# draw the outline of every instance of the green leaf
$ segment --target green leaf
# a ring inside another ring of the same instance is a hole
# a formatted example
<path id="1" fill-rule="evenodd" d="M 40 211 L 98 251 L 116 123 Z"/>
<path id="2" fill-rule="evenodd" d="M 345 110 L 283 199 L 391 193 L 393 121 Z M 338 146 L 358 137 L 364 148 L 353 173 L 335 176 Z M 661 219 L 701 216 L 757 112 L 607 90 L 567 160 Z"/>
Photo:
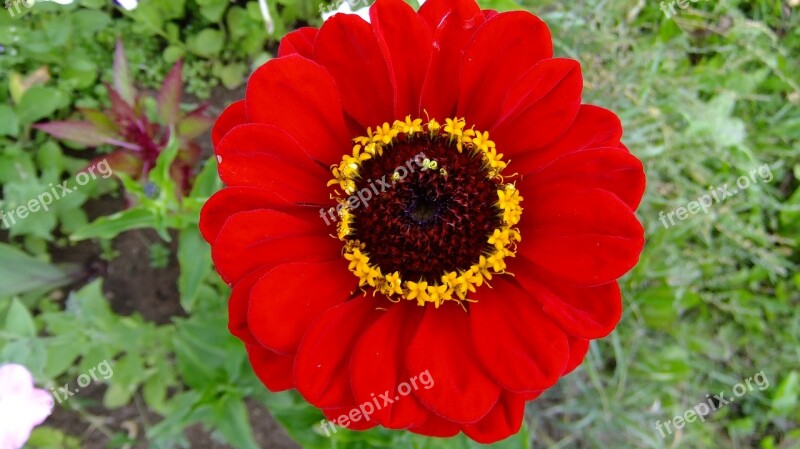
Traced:
<path id="1" fill-rule="evenodd" d="M 216 56 L 221 52 L 225 42 L 225 34 L 219 30 L 211 28 L 205 28 L 195 35 L 191 36 L 187 39 L 187 46 L 190 51 L 198 55 L 209 58 Z"/>
<path id="2" fill-rule="evenodd" d="M 178 259 L 180 266 L 180 276 L 178 282 L 181 305 L 188 313 L 193 310 L 199 289 L 212 269 L 212 263 L 209 246 L 203 239 L 197 227 L 190 227 L 182 231 L 179 238 Z"/>
<path id="3" fill-rule="evenodd" d="M 79 241 L 91 238 L 112 239 L 123 232 L 134 229 L 140 229 L 152 227 L 157 223 L 152 211 L 140 207 L 123 211 L 107 216 L 101 217 L 84 227 L 78 230 L 70 236 L 70 240 L 75 241 Z"/>
<path id="4" fill-rule="evenodd" d="M 779 416 L 788 416 L 797 410 L 798 405 L 800 402 L 800 374 L 796 371 L 791 371 L 785 379 L 780 383 L 775 392 L 772 402 L 772 412 Z"/>
<path id="5" fill-rule="evenodd" d="M 132 391 L 131 391 L 121 384 L 117 383 L 111 383 L 105 393 L 103 399 L 103 405 L 109 409 L 114 409 L 122 407 L 130 403 L 132 396 Z"/>
<path id="6" fill-rule="evenodd" d="M 55 378 L 64 373 L 76 360 L 82 354 L 84 341 L 75 341 L 76 335 L 69 335 L 69 339 L 56 337 L 45 340 L 47 354 L 47 358 L 44 370 L 44 374 L 49 378 Z"/>
<path id="7" fill-rule="evenodd" d="M 112 20 L 110 16 L 104 12 L 96 10 L 86 9 L 80 9 L 70 14 L 73 21 L 78 32 L 86 36 L 90 36 L 95 33 L 105 28 L 111 24 Z"/>
<path id="8" fill-rule="evenodd" d="M 222 18 L 226 8 L 230 2 L 227 0 L 198 0 L 197 2 L 200 6 L 200 12 L 202 16 L 212 23 L 218 23 Z"/>
<path id="9" fill-rule="evenodd" d="M 229 89 L 234 89 L 239 86 L 244 82 L 248 66 L 243 63 L 227 64 L 218 71 L 218 76 L 225 87 Z"/>
<path id="10" fill-rule="evenodd" d="M 65 101 L 65 97 L 62 92 L 53 88 L 41 86 L 34 86 L 26 91 L 23 95 L 17 107 L 17 116 L 21 124 L 26 125 L 37 121 L 43 118 L 51 116 Z"/>
<path id="11" fill-rule="evenodd" d="M 0 107 L 0 136 L 9 136 L 16 137 L 19 132 L 19 121 L 13 109 L 9 105 L 2 104 Z"/>
<path id="12" fill-rule="evenodd" d="M 0 242 L 0 283 L 3 287 L 2 296 L 12 296 L 36 290 L 50 290 L 67 284 L 73 281 L 74 268 L 63 270 L 33 258 L 13 247 Z"/>
<path id="13" fill-rule="evenodd" d="M 41 426 L 34 429 L 27 443 L 28 446 L 38 449 L 80 449 L 81 443 L 79 438 L 68 435 L 60 430 L 45 426 Z"/>
<path id="14" fill-rule="evenodd" d="M 164 51 L 162 56 L 165 62 L 169 64 L 173 64 L 183 57 L 184 52 L 183 48 L 176 46 L 168 46 Z"/>
<path id="15" fill-rule="evenodd" d="M 499 12 L 518 10 L 525 9 L 521 5 L 513 0 L 481 0 L 478 2 L 482 9 L 493 9 Z"/>
<path id="16" fill-rule="evenodd" d="M 32 317 L 29 311 L 21 302 L 16 299 L 13 299 L 6 318 L 5 330 L 11 334 L 18 337 L 36 337 L 36 328 Z"/>
<path id="17" fill-rule="evenodd" d="M 195 182 L 190 197 L 206 199 L 221 188 L 222 184 L 217 174 L 217 162 L 215 158 L 211 157 L 205 161 L 201 170 L 195 179 Z"/>
<path id="18" fill-rule="evenodd" d="M 249 423 L 247 408 L 241 398 L 236 397 L 229 395 L 225 395 L 221 401 L 215 404 L 213 424 L 231 445 L 239 449 L 258 449 L 259 447 L 254 439 L 252 429 Z"/>

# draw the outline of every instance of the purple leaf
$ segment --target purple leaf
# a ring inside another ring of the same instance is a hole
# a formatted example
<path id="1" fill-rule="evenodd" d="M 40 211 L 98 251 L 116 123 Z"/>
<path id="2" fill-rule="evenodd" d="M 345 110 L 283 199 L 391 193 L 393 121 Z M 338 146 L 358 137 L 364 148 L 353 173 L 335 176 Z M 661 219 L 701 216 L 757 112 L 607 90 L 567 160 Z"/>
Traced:
<path id="1" fill-rule="evenodd" d="M 113 173 L 123 173 L 134 177 L 139 176 L 142 168 L 142 160 L 124 150 L 119 150 L 108 154 L 102 155 L 91 161 L 89 165 L 84 170 L 103 162 L 105 160 Z"/>
<path id="2" fill-rule="evenodd" d="M 87 121 L 56 121 L 34 125 L 34 128 L 47 133 L 57 138 L 74 142 L 91 147 L 95 147 L 103 144 L 115 142 L 114 135 L 107 132 L 97 127 L 94 123 Z"/>
<path id="3" fill-rule="evenodd" d="M 116 45 L 113 64 L 113 84 L 114 88 L 119 94 L 121 98 L 129 104 L 133 104 L 136 92 L 133 85 L 130 71 L 126 57 L 125 50 L 121 39 L 118 39 Z"/>
<path id="4" fill-rule="evenodd" d="M 110 117 L 105 113 L 101 111 L 93 109 L 79 109 L 79 110 L 87 120 L 94 124 L 100 129 L 114 135 L 118 134 L 119 129 L 111 117 Z"/>
<path id="5" fill-rule="evenodd" d="M 132 103 L 127 102 L 122 96 L 120 92 L 116 91 L 113 87 L 107 85 L 109 97 L 111 104 L 114 118 L 117 123 L 118 128 L 125 128 L 127 124 L 137 121 L 137 115 L 133 108 Z"/>
<path id="6" fill-rule="evenodd" d="M 183 92 L 182 69 L 182 61 L 179 60 L 172 68 L 169 73 L 165 78 L 157 97 L 159 116 L 165 125 L 175 124 L 180 116 L 180 102 Z"/>
<path id="7" fill-rule="evenodd" d="M 178 123 L 177 132 L 178 136 L 185 140 L 192 140 L 201 135 L 211 128 L 215 120 L 209 117 L 204 114 L 207 108 L 207 105 L 203 105 L 189 113 Z"/>

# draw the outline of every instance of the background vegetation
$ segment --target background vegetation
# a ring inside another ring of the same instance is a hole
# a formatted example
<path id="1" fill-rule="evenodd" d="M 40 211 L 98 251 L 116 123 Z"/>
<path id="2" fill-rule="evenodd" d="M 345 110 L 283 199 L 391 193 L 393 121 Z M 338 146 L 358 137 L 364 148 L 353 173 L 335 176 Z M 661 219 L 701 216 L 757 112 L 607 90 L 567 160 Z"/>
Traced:
<path id="1" fill-rule="evenodd" d="M 640 264 L 622 281 L 626 312 L 616 332 L 593 345 L 585 363 L 573 374 L 529 406 L 526 429 L 496 447 L 575 448 L 800 448 L 800 252 L 800 66 L 800 3 L 796 0 L 712 0 L 695 3 L 670 19 L 651 0 L 522 0 L 485 0 L 483 6 L 502 10 L 525 8 L 542 17 L 551 27 L 558 55 L 580 60 L 586 82 L 585 101 L 618 111 L 626 128 L 625 144 L 645 162 L 649 186 L 639 215 L 647 230 L 647 245 Z M 40 384 L 55 387 L 70 382 L 104 360 L 110 360 L 115 374 L 58 405 L 55 416 L 33 434 L 30 448 L 133 447 L 292 447 L 267 421 L 265 406 L 302 447 L 348 447 L 464 448 L 478 446 L 463 439 L 431 440 L 396 432 L 338 433 L 327 439 L 316 426 L 322 416 L 292 393 L 268 394 L 251 372 L 243 348 L 226 330 L 226 288 L 213 271 L 208 249 L 197 232 L 197 212 L 204 199 L 219 187 L 206 136 L 202 137 L 205 158 L 195 168 L 193 189 L 183 196 L 168 173 L 176 153 L 167 147 L 149 178 L 99 179 L 0 233 L 0 361 L 28 365 Z M 0 10 L 0 211 L 13 209 L 68 178 L 113 148 L 90 149 L 57 140 L 31 127 L 34 123 L 78 117 L 81 110 L 107 107 L 115 40 L 122 37 L 137 85 L 156 91 L 177 59 L 184 58 L 185 111 L 210 98 L 214 114 L 241 95 L 240 87 L 252 69 L 274 55 L 276 42 L 288 31 L 304 24 L 320 24 L 316 0 L 270 0 L 275 29 L 266 27 L 256 1 L 202 0 L 144 0 L 130 13 L 104 0 L 78 0 L 72 5 L 37 3 L 15 18 Z M 655 426 L 763 370 L 770 388 L 751 392 L 707 418 L 662 439 Z M 658 216 L 697 199 L 711 187 L 728 184 L 766 163 L 775 177 L 666 229 Z"/>

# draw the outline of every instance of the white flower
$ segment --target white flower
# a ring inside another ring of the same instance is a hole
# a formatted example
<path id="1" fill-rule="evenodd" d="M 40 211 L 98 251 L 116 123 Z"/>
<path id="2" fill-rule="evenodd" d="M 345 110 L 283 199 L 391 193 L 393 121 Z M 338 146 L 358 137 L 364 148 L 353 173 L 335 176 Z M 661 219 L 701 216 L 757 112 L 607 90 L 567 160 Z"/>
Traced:
<path id="1" fill-rule="evenodd" d="M 264 20 L 266 29 L 268 34 L 272 34 L 275 29 L 275 25 L 269 10 L 268 4 L 267 4 L 266 0 L 259 0 L 259 6 L 262 16 Z"/>
<path id="2" fill-rule="evenodd" d="M 46 391 L 34 388 L 32 374 L 23 366 L 14 364 L 0 365 L 0 449 L 19 449 L 26 443 L 34 427 L 38 426 L 51 414 L 54 404 L 52 396 Z"/>
<path id="3" fill-rule="evenodd" d="M 135 9 L 138 5 L 138 0 L 115 0 L 116 3 L 120 5 L 124 9 L 129 11 Z"/>

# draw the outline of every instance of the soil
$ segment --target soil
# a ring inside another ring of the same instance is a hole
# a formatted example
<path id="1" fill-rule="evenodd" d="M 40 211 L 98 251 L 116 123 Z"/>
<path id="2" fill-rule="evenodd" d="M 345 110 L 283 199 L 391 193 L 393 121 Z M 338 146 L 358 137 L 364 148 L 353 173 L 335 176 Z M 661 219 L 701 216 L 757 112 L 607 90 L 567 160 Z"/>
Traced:
<path id="1" fill-rule="evenodd" d="M 180 305 L 177 284 L 179 269 L 176 258 L 175 238 L 168 246 L 171 255 L 166 268 L 154 268 L 150 262 L 150 245 L 162 240 L 151 230 L 128 231 L 113 239 L 112 246 L 115 257 L 108 261 L 101 258 L 101 249 L 96 242 L 87 241 L 65 248 L 51 247 L 52 262 L 75 264 L 84 268 L 84 277 L 66 290 L 74 289 L 97 277 L 104 278 L 104 291 L 114 311 L 121 315 L 139 314 L 145 319 L 158 324 L 169 324 L 174 317 L 187 315 Z M 66 406 L 57 405 L 47 424 L 79 439 L 83 449 L 97 449 L 109 447 L 109 434 L 122 433 L 137 441 L 131 448 L 147 448 L 143 430 L 158 422 L 161 418 L 144 408 L 138 394 L 132 404 L 116 410 L 107 410 L 101 405 L 105 386 L 88 387 L 81 395 L 87 398 L 88 408 L 78 411 Z M 248 399 L 247 406 L 255 438 L 261 448 L 294 449 L 299 447 L 261 404 Z M 192 449 L 223 449 L 231 447 L 216 439 L 199 424 L 185 429 L 185 435 Z M 108 196 L 87 202 L 85 208 L 91 220 L 124 209 L 126 201 L 120 196 Z M 242 88 L 235 91 L 219 89 L 212 95 L 210 113 L 217 116 L 230 102 L 243 98 L 245 92 Z M 212 154 L 210 135 L 205 135 L 200 142 L 206 157 Z"/>

